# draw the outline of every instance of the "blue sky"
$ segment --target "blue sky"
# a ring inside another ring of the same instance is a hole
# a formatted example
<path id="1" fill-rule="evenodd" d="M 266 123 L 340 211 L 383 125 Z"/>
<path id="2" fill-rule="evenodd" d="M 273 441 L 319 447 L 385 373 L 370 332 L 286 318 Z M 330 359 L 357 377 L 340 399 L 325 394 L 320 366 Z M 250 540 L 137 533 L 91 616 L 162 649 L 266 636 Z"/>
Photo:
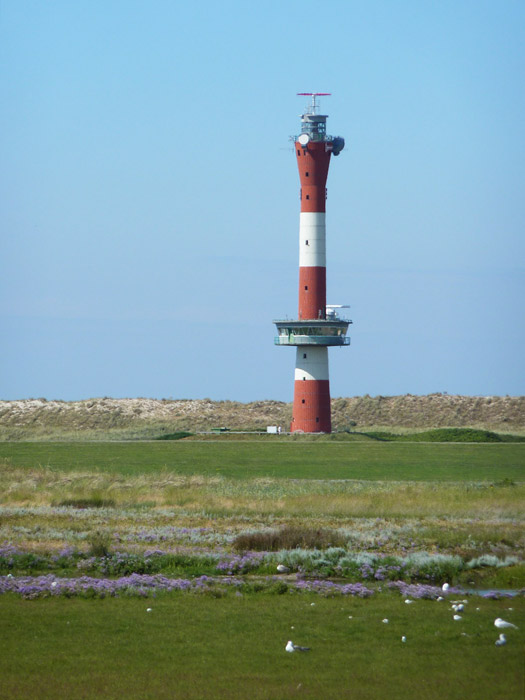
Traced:
<path id="1" fill-rule="evenodd" d="M 305 91 L 333 92 L 322 103 L 330 133 L 346 137 L 345 151 L 330 164 L 327 208 L 328 302 L 350 304 L 352 346 L 329 351 L 332 396 L 450 393 L 486 395 L 525 394 L 524 350 L 525 250 L 525 4 L 521 0 L 363 1 L 199 2 L 112 0 L 2 0 L 0 7 L 0 88 L 1 204 L 0 314 L 3 333 L 0 368 L 0 399 L 41 397 L 71 400 L 98 396 L 292 400 L 295 351 L 273 346 L 273 319 L 296 315 L 298 274 L 299 179 L 289 136 L 298 132 Z"/>

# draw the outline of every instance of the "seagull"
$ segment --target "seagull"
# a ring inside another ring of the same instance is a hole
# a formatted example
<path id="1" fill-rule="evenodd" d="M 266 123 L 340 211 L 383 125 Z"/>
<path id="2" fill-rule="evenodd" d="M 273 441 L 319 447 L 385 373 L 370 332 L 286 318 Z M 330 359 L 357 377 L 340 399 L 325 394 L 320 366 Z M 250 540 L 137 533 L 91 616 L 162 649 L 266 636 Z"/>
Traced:
<path id="1" fill-rule="evenodd" d="M 277 567 L 277 571 L 280 573 L 289 573 L 290 569 L 284 565 L 282 564 L 278 564 Z"/>
<path id="2" fill-rule="evenodd" d="M 402 636 L 401 640 L 403 643 L 406 642 L 406 636 Z"/>
<path id="3" fill-rule="evenodd" d="M 444 583 L 442 586 L 442 590 L 444 591 L 448 591 L 449 587 L 449 584 L 448 583 Z"/>
<path id="4" fill-rule="evenodd" d="M 462 619 L 462 616 L 455 614 L 453 617 L 454 620 L 457 621 Z"/>
<path id="5" fill-rule="evenodd" d="M 496 640 L 495 645 L 497 646 L 501 646 L 506 644 L 506 638 L 505 634 L 501 633 L 499 636 L 498 640 Z"/>
<path id="6" fill-rule="evenodd" d="M 460 612 L 464 610 L 464 604 L 460 603 L 461 604 L 458 604 L 456 608 L 457 612 Z"/>
<path id="7" fill-rule="evenodd" d="M 414 601 L 410 599 L 405 599 L 405 604 L 412 604 Z"/>
<path id="8" fill-rule="evenodd" d="M 494 622 L 495 626 L 500 629 L 505 628 L 513 628 L 518 629 L 518 627 L 512 623 L 506 621 L 500 618 L 497 618 Z"/>
<path id="9" fill-rule="evenodd" d="M 389 622 L 390 621 L 386 618 L 385 617 L 382 621 L 383 623 L 388 624 Z"/>
<path id="10" fill-rule="evenodd" d="M 147 608 L 146 612 L 151 612 L 152 610 L 152 608 Z"/>
<path id="11" fill-rule="evenodd" d="M 438 596 L 436 600 L 439 602 L 443 601 L 445 599 L 441 596 Z"/>
<path id="12" fill-rule="evenodd" d="M 290 652 L 291 653 L 296 651 L 305 652 L 310 650 L 310 648 L 296 645 L 290 640 L 287 643 L 285 648 L 286 652 Z"/>

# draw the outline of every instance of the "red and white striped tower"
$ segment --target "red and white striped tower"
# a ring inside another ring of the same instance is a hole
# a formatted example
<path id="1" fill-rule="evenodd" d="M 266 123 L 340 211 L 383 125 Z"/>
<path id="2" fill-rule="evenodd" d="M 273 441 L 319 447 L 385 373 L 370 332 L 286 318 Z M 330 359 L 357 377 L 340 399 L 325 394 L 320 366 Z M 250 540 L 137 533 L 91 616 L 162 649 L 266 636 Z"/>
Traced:
<path id="1" fill-rule="evenodd" d="M 295 388 L 291 432 L 331 432 L 331 419 L 328 356 L 328 347 L 347 345 L 351 340 L 345 336 L 350 321 L 338 317 L 336 310 L 339 306 L 326 306 L 326 183 L 331 155 L 338 155 L 344 147 L 344 138 L 326 135 L 326 115 L 319 114 L 316 97 L 330 93 L 298 93 L 311 96 L 311 103 L 301 118 L 301 134 L 293 138 L 301 185 L 301 205 L 299 235 L 299 294 L 298 319 L 293 321 L 275 321 L 278 331 L 276 345 L 296 345 Z"/>

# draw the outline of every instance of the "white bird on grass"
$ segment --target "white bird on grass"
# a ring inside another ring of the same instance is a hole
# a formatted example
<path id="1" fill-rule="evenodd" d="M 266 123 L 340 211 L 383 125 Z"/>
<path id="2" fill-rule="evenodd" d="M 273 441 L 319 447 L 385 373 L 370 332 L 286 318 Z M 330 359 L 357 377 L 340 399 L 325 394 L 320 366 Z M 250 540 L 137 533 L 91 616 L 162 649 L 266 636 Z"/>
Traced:
<path id="1" fill-rule="evenodd" d="M 310 651 L 310 648 L 296 645 L 290 640 L 287 643 L 285 648 L 286 652 L 290 652 L 291 653 L 297 651 L 303 652 Z"/>
<path id="2" fill-rule="evenodd" d="M 518 627 L 512 623 L 511 623 L 500 618 L 498 618 L 494 621 L 494 625 L 499 629 L 506 628 L 513 628 L 518 629 Z"/>
<path id="3" fill-rule="evenodd" d="M 455 614 L 453 617 L 454 620 L 457 621 L 462 619 L 462 616 Z"/>
<path id="4" fill-rule="evenodd" d="M 444 583 L 442 586 L 442 590 L 444 591 L 448 591 L 449 587 L 449 584 L 448 583 Z"/>
<path id="5" fill-rule="evenodd" d="M 497 646 L 501 646 L 506 644 L 506 638 L 505 634 L 501 633 L 499 636 L 498 640 L 496 640 L 495 645 Z"/>
<path id="6" fill-rule="evenodd" d="M 284 565 L 282 564 L 278 564 L 277 567 L 277 571 L 280 573 L 289 573 L 290 571 L 290 569 Z"/>
<path id="7" fill-rule="evenodd" d="M 406 636 L 402 636 L 401 640 L 404 644 L 406 641 Z"/>
<path id="8" fill-rule="evenodd" d="M 410 599 L 405 599 L 405 604 L 412 604 L 414 601 Z"/>

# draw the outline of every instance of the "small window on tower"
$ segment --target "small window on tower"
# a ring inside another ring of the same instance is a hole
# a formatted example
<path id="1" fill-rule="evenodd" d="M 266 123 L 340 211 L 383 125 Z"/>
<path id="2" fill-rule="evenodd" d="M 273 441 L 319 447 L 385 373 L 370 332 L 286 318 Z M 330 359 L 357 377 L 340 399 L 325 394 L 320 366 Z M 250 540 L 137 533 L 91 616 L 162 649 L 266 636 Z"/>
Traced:
<path id="1" fill-rule="evenodd" d="M 306 200 L 309 200 L 310 198 L 310 196 L 308 195 L 306 195 Z"/>
<path id="2" fill-rule="evenodd" d="M 305 378 L 307 377 L 303 376 L 303 381 L 307 379 Z"/>
<path id="3" fill-rule="evenodd" d="M 308 285 L 305 285 L 304 288 L 305 291 L 308 291 Z"/>
<path id="4" fill-rule="evenodd" d="M 301 154 L 300 149 L 297 149 L 297 155 L 300 156 Z"/>
<path id="5" fill-rule="evenodd" d="M 305 240 L 305 245 L 309 246 L 307 245 L 309 245 L 309 240 Z"/>
<path id="6" fill-rule="evenodd" d="M 305 172 L 305 176 L 308 177 L 309 177 L 309 172 Z"/>
<path id="7" fill-rule="evenodd" d="M 307 353 L 303 353 L 303 359 L 306 359 L 307 357 Z"/>
<path id="8" fill-rule="evenodd" d="M 302 399 L 302 404 L 305 404 L 305 399 Z"/>
<path id="9" fill-rule="evenodd" d="M 316 417 L 316 422 L 319 423 L 319 417 Z"/>

